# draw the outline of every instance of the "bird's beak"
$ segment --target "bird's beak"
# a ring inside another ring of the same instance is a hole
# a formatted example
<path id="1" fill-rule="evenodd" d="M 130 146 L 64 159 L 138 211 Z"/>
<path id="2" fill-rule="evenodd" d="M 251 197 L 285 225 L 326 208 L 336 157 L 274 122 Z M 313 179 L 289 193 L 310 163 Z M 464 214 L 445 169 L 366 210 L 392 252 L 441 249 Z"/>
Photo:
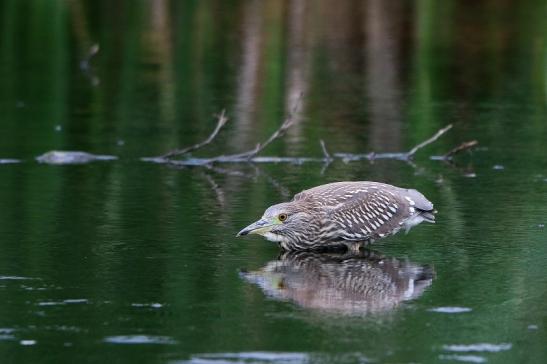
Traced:
<path id="1" fill-rule="evenodd" d="M 263 219 L 261 219 L 246 227 L 239 232 L 236 236 L 242 236 L 250 234 L 256 234 L 263 235 L 263 234 L 268 232 L 272 229 L 275 224 L 270 221 Z"/>

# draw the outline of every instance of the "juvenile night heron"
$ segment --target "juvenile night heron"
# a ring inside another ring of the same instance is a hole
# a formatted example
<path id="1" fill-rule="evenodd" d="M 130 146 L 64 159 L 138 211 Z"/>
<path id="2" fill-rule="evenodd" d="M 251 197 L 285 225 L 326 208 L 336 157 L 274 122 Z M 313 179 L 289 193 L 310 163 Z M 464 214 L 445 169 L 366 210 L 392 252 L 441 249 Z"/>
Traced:
<path id="1" fill-rule="evenodd" d="M 267 209 L 261 219 L 240 231 L 237 235 L 258 234 L 271 241 L 277 242 L 283 250 L 321 250 L 344 245 L 353 252 L 363 245 L 396 233 L 402 229 L 408 230 L 424 221 L 435 223 L 433 204 L 419 192 L 413 189 L 405 189 L 382 183 L 363 181 L 365 182 L 339 182 L 322 185 L 298 193 L 291 201 L 274 205 Z"/>

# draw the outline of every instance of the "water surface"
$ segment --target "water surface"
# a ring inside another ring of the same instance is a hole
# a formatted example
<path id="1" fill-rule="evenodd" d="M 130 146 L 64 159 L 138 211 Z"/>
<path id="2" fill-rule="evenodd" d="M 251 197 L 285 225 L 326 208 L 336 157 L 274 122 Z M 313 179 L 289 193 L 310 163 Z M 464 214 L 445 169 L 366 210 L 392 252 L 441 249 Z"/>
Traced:
<path id="1" fill-rule="evenodd" d="M 100 1 L 4 1 L 0 1 L 0 111 L 1 117 L 0 152 L 0 238 L 0 353 L 6 362 L 147 362 L 168 363 L 449 362 L 542 363 L 547 356 L 547 151 L 546 147 L 547 39 L 544 2 L 446 2 L 442 7 L 435 2 L 330 1 L 142 1 L 135 4 Z M 378 259 L 307 257 L 289 260 L 272 244 L 255 237 L 235 238 L 237 231 L 259 217 L 265 208 L 311 186 L 339 180 L 373 180 L 420 189 L 439 210 L 436 225 L 421 224 L 407 235 L 399 234 L 373 246 Z M 263 153 L 280 156 L 322 156 L 319 139 L 324 139 L 330 152 L 364 153 L 408 150 L 450 122 L 454 130 L 417 154 L 414 166 L 400 161 L 313 163 L 298 165 L 220 165 L 215 168 L 176 168 L 139 160 L 204 140 L 216 124 L 213 114 L 225 109 L 231 120 L 213 144 L 194 155 L 208 156 L 249 150 L 276 129 L 299 94 L 303 94 L 297 124 Z M 33 158 L 53 150 L 71 150 L 119 157 L 85 164 L 53 165 L 39 163 Z M 458 154 L 455 166 L 428 159 L 473 138 L 481 144 L 471 153 Z M 273 266 L 282 272 L 264 275 Z M 96 43 L 101 50 L 89 59 Z"/>

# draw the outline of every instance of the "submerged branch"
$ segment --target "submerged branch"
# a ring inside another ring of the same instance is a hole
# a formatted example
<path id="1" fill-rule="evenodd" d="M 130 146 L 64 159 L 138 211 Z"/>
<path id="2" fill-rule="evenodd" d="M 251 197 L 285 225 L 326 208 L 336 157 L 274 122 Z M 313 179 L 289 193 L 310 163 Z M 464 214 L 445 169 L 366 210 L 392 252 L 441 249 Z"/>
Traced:
<path id="1" fill-rule="evenodd" d="M 195 157 L 188 157 L 184 159 L 173 159 L 173 157 L 184 155 L 199 149 L 213 141 L 228 120 L 224 110 L 217 116 L 218 120 L 215 128 L 206 140 L 194 145 L 181 149 L 175 150 L 162 156 L 153 158 L 142 158 L 143 161 L 159 163 L 167 163 L 177 166 L 205 166 L 210 168 L 215 163 L 287 163 L 292 164 L 315 163 L 324 163 L 326 167 L 333 161 L 338 159 L 345 162 L 366 160 L 371 161 L 378 159 L 394 159 L 409 162 L 419 150 L 436 141 L 453 127 L 452 123 L 440 129 L 431 137 L 415 146 L 407 152 L 381 153 L 372 152 L 364 154 L 344 153 L 329 153 L 323 140 L 320 141 L 323 157 L 294 157 L 258 156 L 262 151 L 275 140 L 283 137 L 288 129 L 295 124 L 296 120 L 294 117 L 300 105 L 302 95 L 300 95 L 288 116 L 279 127 L 270 136 L 266 141 L 259 143 L 252 149 L 241 153 L 215 156 L 205 158 Z M 437 159 L 450 159 L 453 155 L 476 145 L 477 141 L 470 141 L 462 144 Z"/>

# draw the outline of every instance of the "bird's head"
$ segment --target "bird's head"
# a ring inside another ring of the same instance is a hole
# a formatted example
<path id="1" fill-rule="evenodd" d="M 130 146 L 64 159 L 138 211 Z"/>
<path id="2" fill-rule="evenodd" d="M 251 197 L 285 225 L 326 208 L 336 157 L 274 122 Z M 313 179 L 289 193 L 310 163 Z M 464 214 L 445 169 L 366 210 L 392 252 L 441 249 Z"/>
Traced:
<path id="1" fill-rule="evenodd" d="M 246 227 L 239 232 L 236 236 L 241 236 L 251 234 L 256 234 L 264 236 L 268 240 L 281 243 L 287 243 L 300 241 L 309 239 L 310 225 L 313 221 L 313 217 L 309 210 L 300 206 L 293 202 L 287 202 L 274 205 L 268 208 L 264 213 L 261 219 Z"/>

